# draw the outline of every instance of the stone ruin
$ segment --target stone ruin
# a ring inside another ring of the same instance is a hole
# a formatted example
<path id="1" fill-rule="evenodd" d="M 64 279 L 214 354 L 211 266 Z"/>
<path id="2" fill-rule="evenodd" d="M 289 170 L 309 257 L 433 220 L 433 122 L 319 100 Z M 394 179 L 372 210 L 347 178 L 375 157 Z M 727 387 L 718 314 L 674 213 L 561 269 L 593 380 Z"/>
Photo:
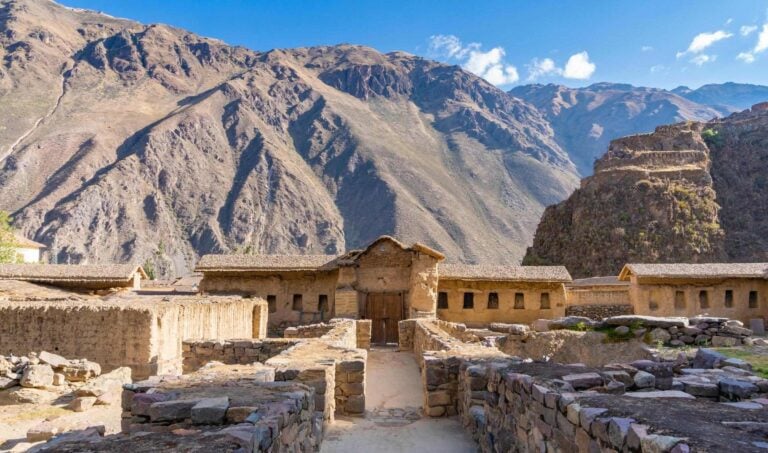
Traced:
<path id="1" fill-rule="evenodd" d="M 718 451 L 731 447 L 739 451 L 759 451 L 768 446 L 768 381 L 754 374 L 749 363 L 703 347 L 760 344 L 739 322 L 717 317 L 659 318 L 630 315 L 609 317 L 600 321 L 576 317 L 534 322 L 531 326 L 493 323 L 486 328 L 473 329 L 461 324 L 425 318 L 400 321 L 398 350 L 412 352 L 421 370 L 422 414 L 428 417 L 457 417 L 483 452 L 518 451 L 590 452 L 595 451 L 657 452 Z M 365 417 L 367 349 L 371 346 L 371 321 L 344 319 L 286 329 L 284 338 L 264 338 L 266 315 L 263 300 L 223 299 L 214 301 L 183 300 L 153 310 L 142 304 L 136 307 L 138 325 L 164 324 L 169 339 L 176 331 L 178 343 L 157 350 L 174 359 L 172 370 L 184 371 L 143 377 L 130 383 L 130 368 L 115 368 L 105 375 L 93 360 L 69 360 L 49 352 L 0 358 L 0 392 L 4 399 L 30 388 L 49 390 L 58 383 L 71 411 L 88 410 L 91 405 L 120 403 L 122 433 L 106 435 L 104 427 L 97 426 L 61 434 L 50 424 L 43 423 L 27 432 L 30 440 L 51 440 L 39 448 L 49 451 L 110 451 L 170 449 L 189 451 L 318 451 L 326 429 L 338 416 Z M 126 304 L 110 301 L 96 303 L 95 312 L 110 317 L 119 312 L 134 313 Z M 218 327 L 201 336 L 193 333 L 202 320 L 213 313 L 219 320 Z M 76 316 L 67 301 L 52 303 L 52 310 L 65 316 Z M 679 347 L 671 356 L 659 354 L 658 346 Z M 227 324 L 235 327 L 236 338 L 224 337 Z M 237 311 L 248 311 L 246 319 L 234 320 Z M 29 304 L 30 316 L 44 305 Z"/>

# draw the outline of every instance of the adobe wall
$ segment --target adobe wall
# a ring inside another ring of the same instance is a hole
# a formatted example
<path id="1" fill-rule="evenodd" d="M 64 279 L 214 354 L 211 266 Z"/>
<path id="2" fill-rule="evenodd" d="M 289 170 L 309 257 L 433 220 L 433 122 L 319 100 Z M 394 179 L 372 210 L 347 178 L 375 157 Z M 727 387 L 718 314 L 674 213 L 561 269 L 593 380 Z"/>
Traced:
<path id="1" fill-rule="evenodd" d="M 629 292 L 629 285 L 624 286 L 604 286 L 582 287 L 570 287 L 566 286 L 566 298 L 568 307 L 574 306 L 593 305 L 630 305 Z"/>
<path id="2" fill-rule="evenodd" d="M 157 348 L 153 343 L 158 309 L 142 304 L 137 306 L 91 301 L 86 303 L 78 302 L 59 301 L 55 302 L 0 302 L 0 355 L 26 355 L 33 351 L 47 350 L 66 357 L 83 358 L 99 363 L 105 372 L 124 366 L 130 366 L 134 375 L 147 376 L 151 372 L 157 356 Z"/>
<path id="3" fill-rule="evenodd" d="M 130 366 L 135 377 L 141 379 L 150 375 L 180 373 L 182 369 L 182 340 L 190 338 L 203 338 L 218 339 L 232 336 L 249 337 L 252 333 L 252 319 L 254 306 L 265 303 L 256 299 L 180 297 L 163 298 L 142 296 L 87 301 L 0 302 L 0 354 L 26 355 L 31 351 L 48 350 L 64 356 L 86 358 L 101 364 L 105 372 L 121 366 Z"/>
<path id="4" fill-rule="evenodd" d="M 276 296 L 276 304 L 269 313 L 268 326 L 281 328 L 303 324 L 308 324 L 330 319 L 334 317 L 335 293 L 337 285 L 338 271 L 327 272 L 284 272 L 280 273 L 264 272 L 258 272 L 230 275 L 207 272 L 200 285 L 201 292 L 206 293 L 237 294 L 250 295 L 265 299 L 271 295 Z M 319 295 L 325 295 L 328 299 L 328 312 L 321 313 L 319 309 Z M 302 294 L 302 310 L 293 310 L 293 294 Z"/>
<path id="5" fill-rule="evenodd" d="M 750 319 L 761 318 L 765 319 L 766 311 L 768 307 L 768 283 L 761 279 L 726 279 L 718 282 L 708 281 L 680 281 L 672 283 L 648 281 L 638 283 L 637 278 L 633 276 L 631 282 L 629 295 L 635 314 L 664 317 L 670 316 L 693 317 L 699 315 L 704 315 L 722 317 L 739 320 L 748 325 Z M 758 303 L 756 308 L 748 308 L 749 291 L 758 291 Z M 703 290 L 708 292 L 709 308 L 700 308 L 699 293 Z M 683 291 L 685 296 L 685 307 L 675 307 L 675 295 L 677 291 Z M 733 307 L 725 307 L 725 290 L 733 290 Z"/>
<path id="6" fill-rule="evenodd" d="M 549 319 L 564 316 L 566 303 L 564 285 L 560 283 L 535 283 L 446 280 L 441 279 L 438 288 L 438 292 L 446 292 L 448 296 L 448 309 L 437 309 L 437 318 L 448 321 L 464 323 L 469 326 L 484 326 L 492 322 L 529 324 L 537 319 Z M 465 291 L 474 293 L 474 309 L 463 309 L 463 299 Z M 499 309 L 488 309 L 488 298 L 490 292 L 496 292 L 499 297 Z M 540 309 L 540 299 L 542 293 L 549 293 L 551 309 Z M 524 293 L 524 309 L 514 309 L 515 293 Z"/>

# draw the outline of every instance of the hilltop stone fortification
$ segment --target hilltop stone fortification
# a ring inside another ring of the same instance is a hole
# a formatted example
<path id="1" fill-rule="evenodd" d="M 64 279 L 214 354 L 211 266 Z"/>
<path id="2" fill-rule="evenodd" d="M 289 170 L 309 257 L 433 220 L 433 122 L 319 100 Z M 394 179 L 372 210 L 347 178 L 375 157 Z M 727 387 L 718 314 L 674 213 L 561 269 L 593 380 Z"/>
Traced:
<path id="1" fill-rule="evenodd" d="M 652 134 L 631 136 L 613 141 L 607 152 L 595 165 L 595 174 L 583 180 L 579 189 L 566 201 L 547 208 L 524 260 L 528 264 L 564 264 L 575 277 L 616 275 L 626 262 L 734 262 L 767 261 L 768 238 L 765 234 L 767 222 L 764 209 L 768 204 L 765 176 L 768 171 L 767 147 L 761 145 L 768 136 L 768 112 L 763 105 L 756 105 L 750 110 L 705 123 L 685 123 L 660 127 Z"/>

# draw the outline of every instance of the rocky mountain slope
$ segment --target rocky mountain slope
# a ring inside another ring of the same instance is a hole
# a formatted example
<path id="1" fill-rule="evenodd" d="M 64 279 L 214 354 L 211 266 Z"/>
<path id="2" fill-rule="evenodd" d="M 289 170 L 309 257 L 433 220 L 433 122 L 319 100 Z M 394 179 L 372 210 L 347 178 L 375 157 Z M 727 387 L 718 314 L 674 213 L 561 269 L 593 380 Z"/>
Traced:
<path id="1" fill-rule="evenodd" d="M 693 89 L 683 86 L 673 89 L 671 92 L 696 103 L 709 106 L 718 110 L 722 115 L 726 115 L 744 110 L 755 104 L 768 101 L 768 86 L 728 82 L 721 84 L 709 84 Z"/>
<path id="2" fill-rule="evenodd" d="M 690 122 L 660 127 L 652 134 L 631 136 L 613 141 L 605 155 L 595 165 L 595 175 L 583 180 L 580 188 L 564 202 L 547 208 L 535 235 L 533 246 L 528 251 L 523 263 L 565 264 L 574 277 L 598 275 L 616 275 L 625 262 L 657 262 L 768 261 L 768 146 L 768 104 L 758 104 L 748 111 L 704 123 Z"/>
<path id="3" fill-rule="evenodd" d="M 545 206 L 565 198 L 578 183 L 576 167 L 556 141 L 549 123 L 536 109 L 462 70 L 403 53 L 382 54 L 358 45 L 254 52 L 163 25 L 146 25 L 38 0 L 0 0 L 0 177 L 0 209 L 12 210 L 17 224 L 27 236 L 48 245 L 51 260 L 61 262 L 151 261 L 165 275 L 185 273 L 201 254 L 213 252 L 334 253 L 359 246 L 384 233 L 433 245 L 459 261 L 513 262 L 521 257 Z"/>
<path id="4" fill-rule="evenodd" d="M 675 93 L 662 89 L 638 87 L 626 84 L 600 83 L 581 88 L 570 88 L 558 85 L 526 85 L 513 88 L 509 93 L 532 104 L 543 113 L 552 126 L 558 144 L 567 151 L 582 175 L 590 175 L 595 160 L 601 156 L 612 139 L 632 134 L 650 132 L 657 126 L 686 120 L 705 121 L 721 115 L 721 110 L 685 98 Z"/>

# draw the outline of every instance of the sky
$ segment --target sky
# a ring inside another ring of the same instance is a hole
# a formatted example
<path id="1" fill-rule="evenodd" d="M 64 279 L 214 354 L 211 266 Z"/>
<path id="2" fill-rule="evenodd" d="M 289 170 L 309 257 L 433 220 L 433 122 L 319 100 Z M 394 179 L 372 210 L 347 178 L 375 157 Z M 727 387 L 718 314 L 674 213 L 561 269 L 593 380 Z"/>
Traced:
<path id="1" fill-rule="evenodd" d="M 399 50 L 461 66 L 503 88 L 530 83 L 556 83 L 577 87 L 599 82 L 613 82 L 670 89 L 682 85 L 694 88 L 709 83 L 735 82 L 768 84 L 768 0 L 481 0 L 467 1 L 445 0 L 390 0 L 386 1 L 348 0 L 60 0 L 64 5 L 97 10 L 114 16 L 133 19 L 145 23 L 164 23 L 255 50 L 348 43 L 367 45 L 383 52 Z"/>

